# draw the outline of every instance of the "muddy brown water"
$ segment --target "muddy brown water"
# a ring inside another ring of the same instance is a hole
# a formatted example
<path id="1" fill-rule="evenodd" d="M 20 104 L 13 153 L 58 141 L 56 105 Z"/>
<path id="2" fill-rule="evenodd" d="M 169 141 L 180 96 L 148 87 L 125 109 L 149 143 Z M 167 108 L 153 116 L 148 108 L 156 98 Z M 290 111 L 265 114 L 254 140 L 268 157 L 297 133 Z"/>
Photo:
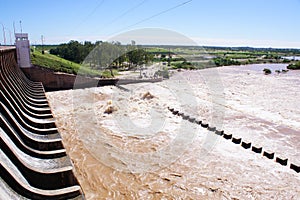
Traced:
<path id="1" fill-rule="evenodd" d="M 130 92 L 122 91 L 114 87 L 94 88 L 46 93 L 66 148 L 75 167 L 75 172 L 83 189 L 87 199 L 300 199 L 300 176 L 287 166 L 283 166 L 269 159 L 213 134 L 200 126 L 189 122 L 171 114 L 166 107 L 171 106 L 216 126 L 228 133 L 270 151 L 283 158 L 289 158 L 288 164 L 292 162 L 299 165 L 300 131 L 299 108 L 300 88 L 295 86 L 295 81 L 299 80 L 300 72 L 295 72 L 271 76 L 265 76 L 261 71 L 233 66 L 199 71 L 185 71 L 175 74 L 171 79 L 160 83 L 148 84 L 134 84 L 125 86 Z M 116 108 L 112 114 L 103 114 L 109 105 Z M 218 79 L 221 89 L 215 89 L 213 82 L 208 79 Z M 142 95 L 149 92 L 153 95 L 153 99 L 143 99 Z"/>

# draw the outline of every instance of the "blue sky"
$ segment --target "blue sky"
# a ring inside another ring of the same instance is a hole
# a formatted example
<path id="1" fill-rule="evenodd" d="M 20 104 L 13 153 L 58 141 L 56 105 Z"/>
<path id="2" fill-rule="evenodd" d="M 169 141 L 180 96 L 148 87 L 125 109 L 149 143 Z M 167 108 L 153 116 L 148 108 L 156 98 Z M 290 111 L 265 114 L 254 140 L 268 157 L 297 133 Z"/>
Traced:
<path id="1" fill-rule="evenodd" d="M 182 34 L 198 43 L 199 45 L 273 47 L 300 48 L 300 0 L 182 0 L 70 0 L 45 0 L 41 1 L 35 0 L 0 0 L 1 9 L 0 16 L 0 22 L 5 27 L 6 39 L 6 43 L 10 44 L 10 36 L 9 31 L 13 32 L 13 22 L 15 22 L 16 31 L 20 32 L 20 19 L 22 22 L 23 32 L 28 32 L 32 44 L 41 43 L 41 34 L 45 37 L 45 44 L 56 44 L 66 42 L 70 40 L 91 41 L 102 40 L 106 40 L 120 33 L 135 29 L 146 28 L 160 28 L 175 31 Z M 3 31 L 0 23 L 0 43 L 3 43 Z"/>

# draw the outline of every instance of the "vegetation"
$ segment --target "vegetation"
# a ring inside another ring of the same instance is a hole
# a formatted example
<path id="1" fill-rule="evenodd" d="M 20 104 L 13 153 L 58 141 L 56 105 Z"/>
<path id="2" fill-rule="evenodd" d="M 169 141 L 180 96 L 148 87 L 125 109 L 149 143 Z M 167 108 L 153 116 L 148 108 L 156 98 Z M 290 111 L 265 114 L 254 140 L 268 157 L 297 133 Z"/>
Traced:
<path id="1" fill-rule="evenodd" d="M 262 48 L 240 47 L 220 47 L 182 46 L 174 46 L 162 45 L 160 46 L 147 46 L 147 50 L 157 55 L 159 54 L 166 55 L 171 54 L 172 55 L 177 54 L 177 60 L 179 56 L 182 56 L 185 60 L 198 62 L 199 60 L 203 61 L 207 60 L 213 61 L 206 66 L 211 68 L 214 64 L 214 61 L 216 66 L 231 65 L 247 64 L 270 63 L 288 63 L 291 61 L 283 57 L 290 56 L 300 56 L 300 49 L 284 49 Z M 167 58 L 155 59 L 155 61 L 160 61 L 164 62 L 170 60 Z M 170 62 L 177 62 L 171 58 Z M 196 68 L 198 69 L 198 65 Z"/>
<path id="2" fill-rule="evenodd" d="M 300 61 L 296 62 L 295 64 L 291 64 L 287 66 L 287 69 L 295 70 L 299 70 L 300 68 Z"/>
<path id="3" fill-rule="evenodd" d="M 238 61 L 228 58 L 224 57 L 226 58 L 220 57 L 216 57 L 218 58 L 213 58 L 213 60 L 216 66 L 222 66 L 235 65 L 239 65 L 242 64 Z"/>
<path id="4" fill-rule="evenodd" d="M 280 73 L 282 72 L 279 70 L 275 70 L 275 72 L 279 74 Z"/>
<path id="5" fill-rule="evenodd" d="M 83 63 L 93 69 L 101 69 L 99 70 L 108 69 L 116 69 L 129 67 L 130 68 L 139 65 L 147 63 L 152 60 L 152 55 L 143 49 L 138 47 L 133 44 L 127 45 L 123 45 L 119 42 L 111 42 L 113 43 L 98 41 L 93 43 L 86 41 L 83 44 L 73 40 L 66 44 L 62 44 L 50 50 L 50 53 L 61 57 L 74 62 L 79 63 Z"/>
<path id="6" fill-rule="evenodd" d="M 60 45 L 55 48 L 50 49 L 50 54 L 57 55 L 64 59 L 72 61 L 76 63 L 81 63 L 89 53 L 91 51 L 92 51 L 95 46 L 90 42 L 84 42 L 84 44 L 81 44 L 81 43 L 77 41 L 71 40 L 69 43 Z"/>
<path id="7" fill-rule="evenodd" d="M 170 75 L 168 70 L 169 69 L 165 68 L 162 70 L 158 70 L 157 73 L 156 71 L 154 76 L 160 76 L 166 79 L 169 79 Z"/>
<path id="8" fill-rule="evenodd" d="M 39 51 L 33 51 L 31 54 L 31 60 L 32 64 L 37 65 L 48 68 L 52 69 L 55 71 L 59 71 L 73 74 L 77 74 L 77 72 L 80 66 L 79 64 L 71 62 L 61 58 L 47 54 L 43 54 Z"/>
<path id="9" fill-rule="evenodd" d="M 264 68 L 263 71 L 265 74 L 266 75 L 271 74 L 273 72 L 269 69 L 268 68 Z"/>
<path id="10" fill-rule="evenodd" d="M 53 48 L 39 46 L 35 48 L 37 50 L 32 50 L 31 58 L 33 64 L 52 69 L 58 71 L 67 73 L 91 76 L 98 76 L 108 78 L 113 77 L 118 74 L 118 70 L 125 70 L 135 68 L 152 60 L 152 55 L 146 51 L 134 45 L 122 45 L 118 42 L 111 43 L 99 41 L 95 43 L 87 42 L 81 43 L 73 40 L 68 43 L 55 46 L 50 46 Z M 42 53 L 44 50 L 45 54 Z"/>
<path id="11" fill-rule="evenodd" d="M 93 70 L 78 64 L 50 54 L 46 53 L 44 54 L 43 55 L 41 51 L 34 50 L 31 54 L 31 61 L 33 65 L 37 65 L 43 67 L 56 71 L 73 74 L 78 74 L 90 76 L 101 76 L 101 72 L 96 70 Z"/>
<path id="12" fill-rule="evenodd" d="M 59 71 L 75 74 L 84 74 L 90 76 L 115 77 L 119 71 L 128 70 L 140 70 L 144 64 L 155 62 L 159 62 L 166 66 L 163 70 L 158 71 L 155 75 L 167 78 L 169 77 L 168 69 L 202 69 L 211 67 L 233 65 L 261 63 L 285 63 L 294 62 L 285 58 L 289 56 L 300 56 L 300 49 L 283 49 L 261 48 L 239 47 L 210 47 L 157 45 L 155 46 L 148 45 L 140 46 L 136 46 L 134 42 L 125 45 L 118 42 L 106 42 L 98 41 L 94 43 L 88 41 L 80 42 L 73 40 L 67 43 L 58 45 L 43 45 L 45 46 L 36 45 L 32 53 L 32 63 Z M 289 69 L 300 69 L 300 62 L 289 65 Z M 270 71 L 265 71 L 267 75 Z M 46 53 L 42 54 L 42 50 Z"/>
<path id="13" fill-rule="evenodd" d="M 171 68 L 176 69 L 187 69 L 192 70 L 190 69 L 195 69 L 195 68 L 194 64 L 193 66 L 191 62 L 183 61 L 184 62 L 179 62 L 173 63 L 173 67 Z"/>

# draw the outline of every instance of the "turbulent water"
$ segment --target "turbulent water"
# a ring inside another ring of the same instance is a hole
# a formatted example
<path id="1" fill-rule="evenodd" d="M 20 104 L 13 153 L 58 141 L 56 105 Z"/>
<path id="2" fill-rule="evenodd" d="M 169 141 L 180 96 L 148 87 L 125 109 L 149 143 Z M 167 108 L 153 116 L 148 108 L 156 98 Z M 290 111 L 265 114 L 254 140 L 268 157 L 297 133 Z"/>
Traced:
<path id="1" fill-rule="evenodd" d="M 169 80 L 158 83 L 149 83 L 125 85 L 129 92 L 112 86 L 46 93 L 66 148 L 75 166 L 75 172 L 88 199 L 250 199 L 300 199 L 300 176 L 288 167 L 291 162 L 300 166 L 300 116 L 300 90 L 299 85 L 300 71 L 290 71 L 286 73 L 263 75 L 262 68 L 284 69 L 287 65 L 249 65 L 247 66 L 234 66 L 194 71 L 175 72 Z M 262 146 L 265 150 L 283 158 L 289 158 L 288 166 L 283 166 L 262 156 L 213 134 L 200 126 L 184 120 L 168 111 L 167 107 L 173 107 L 235 136 L 258 146 Z"/>

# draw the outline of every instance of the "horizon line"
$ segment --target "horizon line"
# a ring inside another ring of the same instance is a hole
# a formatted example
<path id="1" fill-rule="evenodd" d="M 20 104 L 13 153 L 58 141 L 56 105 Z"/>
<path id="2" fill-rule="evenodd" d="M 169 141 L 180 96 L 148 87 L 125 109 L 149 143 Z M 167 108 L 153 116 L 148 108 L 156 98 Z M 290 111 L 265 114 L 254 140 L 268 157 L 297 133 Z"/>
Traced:
<path id="1" fill-rule="evenodd" d="M 262 49 L 287 49 L 300 50 L 300 47 L 270 47 L 272 46 L 266 47 L 258 47 L 246 45 L 235 45 L 231 46 L 223 45 L 198 45 L 180 44 L 138 44 L 135 46 L 147 46 L 151 47 L 151 46 L 155 47 L 159 46 L 163 46 L 182 47 L 202 47 L 221 48 L 243 48 Z M 60 43 L 56 43 L 40 44 L 42 43 L 36 44 L 30 44 L 30 46 L 43 46 L 41 45 L 48 46 L 55 46 L 68 43 L 71 41 L 76 41 L 82 44 L 85 42 L 90 42 L 94 43 L 98 41 L 88 41 L 89 40 L 83 41 L 74 40 L 70 40 L 67 42 Z M 112 41 L 97 40 L 99 41 L 112 43 L 110 42 Z M 13 45 L 0 45 L 3 46 L 15 46 Z M 121 45 L 129 45 L 127 44 L 121 43 Z"/>

